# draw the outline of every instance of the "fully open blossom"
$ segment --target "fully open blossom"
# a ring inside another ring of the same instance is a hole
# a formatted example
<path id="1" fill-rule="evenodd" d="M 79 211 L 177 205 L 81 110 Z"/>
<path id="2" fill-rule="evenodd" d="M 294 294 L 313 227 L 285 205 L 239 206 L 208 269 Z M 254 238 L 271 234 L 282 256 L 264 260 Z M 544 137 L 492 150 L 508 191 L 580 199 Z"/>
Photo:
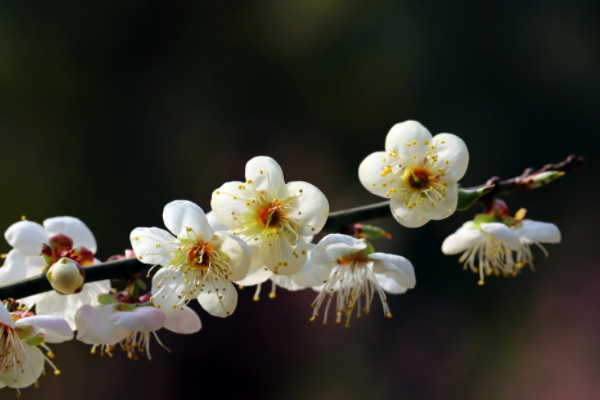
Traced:
<path id="1" fill-rule="evenodd" d="M 318 243 L 311 256 L 312 262 L 316 265 L 323 265 L 329 268 L 329 276 L 319 287 L 315 288 L 319 293 L 313 304 L 313 314 L 311 321 L 317 317 L 321 308 L 325 304 L 323 324 L 327 322 L 327 315 L 332 302 L 335 308 L 336 322 L 340 323 L 345 314 L 347 327 L 352 315 L 356 311 L 357 318 L 361 316 L 361 312 L 369 313 L 374 296 L 378 295 L 382 303 L 384 314 L 387 318 L 391 316 L 385 292 L 396 294 L 403 293 L 415 286 L 416 280 L 413 266 L 410 261 L 403 257 L 390 254 L 373 252 L 372 246 L 366 242 L 346 235 L 338 234 L 331 234 L 326 236 Z"/>
<path id="2" fill-rule="evenodd" d="M 364 159 L 359 168 L 359 178 L 363 186 L 372 193 L 378 196 L 390 199 L 390 209 L 395 219 L 401 224 L 407 227 L 419 227 L 431 220 L 440 220 L 448 217 L 456 210 L 458 197 L 457 181 L 461 179 L 466 171 L 469 159 L 467 147 L 459 137 L 448 133 L 441 133 L 433 137 L 428 130 L 416 121 L 406 121 L 393 126 L 386 137 L 385 150 L 373 153 Z"/>
<path id="3" fill-rule="evenodd" d="M 150 341 L 152 335 L 163 348 L 164 346 L 158 338 L 156 331 L 162 328 L 181 334 L 189 334 L 197 332 L 201 329 L 200 319 L 192 309 L 186 306 L 179 312 L 169 311 L 165 308 L 166 313 L 150 304 L 134 304 L 118 302 L 94 307 L 87 305 L 82 307 L 77 313 L 76 320 L 78 330 L 77 339 L 92 346 L 92 354 L 96 353 L 96 347 L 100 346 L 101 355 L 105 353 L 112 355 L 112 351 L 116 344 L 120 345 L 121 349 L 127 353 L 128 358 L 137 360 L 138 354 L 145 354 L 147 358 L 151 360 Z"/>
<path id="4" fill-rule="evenodd" d="M 326 198 L 320 190 L 311 184 L 299 181 L 285 183 L 282 171 L 276 161 L 269 157 L 260 156 L 252 159 L 246 164 L 245 174 L 246 182 L 228 182 L 213 192 L 211 203 L 212 209 L 219 221 L 248 242 L 252 249 L 253 258 L 252 263 L 254 268 L 264 265 L 275 274 L 289 275 L 299 271 L 307 260 L 307 246 L 303 236 L 310 236 L 319 232 L 325 224 L 329 211 L 329 206 Z"/>
<path id="5" fill-rule="evenodd" d="M 485 276 L 495 275 L 516 276 L 521 269 L 528 265 L 533 268 L 533 255 L 530 247 L 533 243 L 540 248 L 547 257 L 547 252 L 540 243 L 559 243 L 561 239 L 560 231 L 555 224 L 529 220 L 507 219 L 508 224 L 504 222 L 482 222 L 486 221 L 494 221 L 494 217 L 489 215 L 481 215 L 473 221 L 468 221 L 454 233 L 447 237 L 442 244 L 442 253 L 449 255 L 463 253 L 458 262 L 464 263 L 464 268 L 479 274 L 479 284 L 483 285 Z"/>
<path id="6" fill-rule="evenodd" d="M 66 321 L 58 317 L 45 315 L 35 316 L 30 312 L 15 311 L 10 313 L 5 307 L 5 303 L 0 305 L 0 388 L 7 387 L 18 389 L 26 387 L 35 383 L 43 372 L 46 362 L 50 364 L 57 376 L 60 372 L 50 360 L 55 357 L 51 350 L 47 347 L 46 343 L 59 343 L 73 338 L 73 332 Z"/>
<path id="7" fill-rule="evenodd" d="M 7 255 L 4 263 L 0 270 L 0 284 L 6 285 L 43 273 L 47 272 L 50 267 L 60 259 L 65 257 L 77 262 L 84 267 L 100 262 L 93 257 L 97 248 L 94 236 L 85 224 L 80 220 L 73 217 L 66 216 L 46 219 L 42 225 L 28 220 L 22 220 L 10 226 L 5 233 L 5 238 L 13 248 Z M 108 291 L 110 287 L 109 280 L 85 284 L 80 293 L 66 295 L 62 295 L 53 291 L 34 295 L 18 300 L 29 307 L 36 306 L 36 313 L 40 315 L 45 314 L 58 316 L 66 320 L 73 330 L 75 312 L 84 304 L 95 304 L 98 295 Z"/>
<path id="8" fill-rule="evenodd" d="M 233 313 L 237 304 L 237 293 L 231 281 L 242 279 L 247 274 L 250 263 L 250 253 L 245 242 L 231 233 L 223 231 L 215 232 L 209 224 L 206 216 L 200 207 L 189 201 L 177 200 L 166 205 L 163 214 L 164 224 L 173 234 L 159 228 L 135 228 L 130 235 L 133 251 L 142 262 L 162 266 L 153 277 L 152 283 L 153 303 L 159 308 L 183 309 L 185 305 L 195 297 L 206 311 L 215 316 L 224 317 Z"/>

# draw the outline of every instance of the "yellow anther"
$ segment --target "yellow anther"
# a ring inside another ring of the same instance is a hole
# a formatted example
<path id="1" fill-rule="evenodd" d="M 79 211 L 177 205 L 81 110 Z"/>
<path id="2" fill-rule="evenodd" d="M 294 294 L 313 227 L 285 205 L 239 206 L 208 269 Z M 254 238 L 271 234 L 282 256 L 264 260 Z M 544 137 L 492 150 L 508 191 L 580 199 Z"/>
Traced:
<path id="1" fill-rule="evenodd" d="M 25 214 L 24 216 L 23 214 L 21 217 L 21 220 L 25 220 L 26 218 Z"/>
<path id="2" fill-rule="evenodd" d="M 253 181 L 250 179 L 248 179 L 247 182 L 248 184 L 252 184 Z"/>
<path id="3" fill-rule="evenodd" d="M 263 170 L 259 170 L 259 173 L 262 174 L 263 174 Z"/>

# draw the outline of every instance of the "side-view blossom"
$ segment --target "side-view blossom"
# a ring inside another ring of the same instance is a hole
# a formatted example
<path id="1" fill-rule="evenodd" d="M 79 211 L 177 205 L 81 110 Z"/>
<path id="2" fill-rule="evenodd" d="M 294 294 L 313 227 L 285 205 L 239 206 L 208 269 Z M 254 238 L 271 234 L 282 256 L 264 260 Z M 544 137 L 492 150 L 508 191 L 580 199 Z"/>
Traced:
<path id="1" fill-rule="evenodd" d="M 383 253 L 376 253 L 368 242 L 345 235 L 339 234 L 331 234 L 324 237 L 317 245 L 312 253 L 311 259 L 313 264 L 327 266 L 330 272 L 328 277 L 319 287 L 314 288 L 320 292 L 312 304 L 313 310 L 311 321 L 315 320 L 321 308 L 325 302 L 323 323 L 326 324 L 330 305 L 334 303 L 337 324 L 341 322 L 343 315 L 346 319 L 345 325 L 348 326 L 354 310 L 358 319 L 362 313 L 369 314 L 375 293 L 381 300 L 385 317 L 391 317 L 390 309 L 387 303 L 386 292 L 393 294 L 401 294 L 414 287 L 416 283 L 414 268 L 410 261 L 401 256 Z"/>
<path id="2" fill-rule="evenodd" d="M 459 137 L 449 133 L 441 133 L 433 137 L 428 130 L 417 121 L 406 121 L 392 126 L 385 140 L 385 150 L 373 153 L 366 157 L 359 166 L 359 179 L 363 186 L 372 193 L 378 196 L 390 199 L 390 208 L 393 216 L 401 224 L 407 227 L 419 227 L 431 220 L 440 220 L 448 217 L 456 211 L 458 197 L 457 181 L 461 179 L 465 173 L 468 165 L 469 155 L 466 145 Z"/>
<path id="3" fill-rule="evenodd" d="M 73 260 L 83 267 L 89 266 L 99 262 L 94 257 L 97 247 L 94 236 L 87 226 L 80 220 L 73 217 L 65 216 L 46 219 L 42 225 L 28 220 L 22 220 L 10 226 L 5 233 L 6 240 L 13 248 L 7 255 L 4 263 L 0 270 L 0 281 L 3 285 L 13 283 L 48 271 L 50 267 L 62 258 Z M 74 314 L 84 304 L 94 304 L 99 294 L 106 292 L 111 288 L 108 280 L 101 281 L 85 284 L 79 293 L 67 295 L 62 295 L 52 291 L 34 295 L 18 300 L 30 308 L 35 305 L 37 315 L 54 315 L 65 319 L 74 330 Z"/>
<path id="4" fill-rule="evenodd" d="M 159 228 L 137 228 L 132 231 L 130 237 L 133 250 L 140 261 L 157 266 L 161 266 L 152 279 L 152 301 L 159 308 L 183 309 L 184 305 L 195 298 L 206 311 L 215 316 L 225 317 L 233 313 L 237 304 L 237 292 L 231 281 L 239 280 L 246 276 L 250 263 L 250 252 L 245 242 L 231 233 L 223 231 L 213 231 L 202 209 L 193 202 L 178 200 L 167 204 L 164 209 L 163 218 L 165 225 L 172 233 Z"/>
<path id="5" fill-rule="evenodd" d="M 307 260 L 307 245 L 303 237 L 314 235 L 324 227 L 329 211 L 329 206 L 326 198 L 320 190 L 311 184 L 299 181 L 285 183 L 282 170 L 274 159 L 264 156 L 252 158 L 246 165 L 245 172 L 246 182 L 235 181 L 226 183 L 212 193 L 211 207 L 217 219 L 236 235 L 244 239 L 251 248 L 253 258 L 252 263 L 255 268 L 264 265 L 275 274 L 289 275 L 299 271 Z"/>
<path id="6" fill-rule="evenodd" d="M 6 307 L 11 307 L 11 303 L 7 302 L 0 305 L 0 388 L 5 387 L 20 389 L 37 383 L 38 378 L 43 374 L 46 361 L 54 370 L 55 376 L 61 373 L 50 360 L 55 357 L 53 353 L 45 343 L 59 343 L 73 338 L 73 332 L 65 320 L 54 316 L 42 315 L 35 316 L 32 312 L 16 311 L 9 312 Z"/>
<path id="7" fill-rule="evenodd" d="M 560 231 L 555 224 L 524 219 L 514 218 L 506 218 L 499 223 L 493 215 L 481 214 L 472 221 L 468 221 L 454 233 L 447 237 L 442 244 L 442 253 L 449 255 L 462 253 L 459 262 L 464 263 L 464 269 L 470 269 L 479 275 L 478 285 L 483 285 L 485 276 L 495 275 L 500 276 L 516 276 L 522 268 L 528 265 L 533 269 L 533 256 L 530 246 L 534 244 L 541 249 L 545 256 L 549 255 L 541 243 L 559 243 L 561 239 Z M 524 216 L 524 212 L 517 213 Z"/>
<path id="8" fill-rule="evenodd" d="M 198 332 L 201 328 L 200 319 L 192 309 L 186 306 L 178 312 L 165 312 L 153 306 L 152 302 L 133 303 L 116 302 L 95 307 L 88 305 L 81 307 L 76 316 L 76 322 L 78 331 L 76 339 L 92 346 L 91 353 L 96 354 L 96 348 L 100 347 L 101 354 L 113 355 L 112 351 L 118 343 L 122 351 L 126 351 L 128 359 L 137 359 L 139 354 L 146 355 L 148 361 L 152 359 L 150 351 L 150 340 L 152 335 L 160 346 L 168 350 L 162 343 L 155 332 L 162 328 L 181 334 L 189 334 Z"/>

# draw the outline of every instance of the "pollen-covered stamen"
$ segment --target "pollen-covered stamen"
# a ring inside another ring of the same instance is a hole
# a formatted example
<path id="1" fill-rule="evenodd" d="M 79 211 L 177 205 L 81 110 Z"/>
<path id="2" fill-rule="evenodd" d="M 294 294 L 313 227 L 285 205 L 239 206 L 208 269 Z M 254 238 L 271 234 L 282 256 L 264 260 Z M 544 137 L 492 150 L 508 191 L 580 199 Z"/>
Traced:
<path id="1" fill-rule="evenodd" d="M 470 268 L 474 273 L 479 273 L 478 285 L 484 285 L 484 277 L 492 275 L 515 276 L 518 272 L 518 267 L 511 250 L 507 244 L 489 235 L 485 239 L 478 242 L 471 248 L 466 250 L 459 259 L 459 262 L 464 263 L 464 269 Z"/>
<path id="2" fill-rule="evenodd" d="M 0 371 L 3 371 L 8 368 L 12 368 L 17 362 L 15 355 L 16 346 L 19 345 L 20 341 L 15 329 L 1 323 L 0 324 Z"/>
<path id="3" fill-rule="evenodd" d="M 396 151 L 389 152 L 387 156 L 380 161 L 385 165 L 379 174 L 383 180 L 380 185 L 387 190 L 386 197 L 392 197 L 399 192 L 403 197 L 403 203 L 409 210 L 422 205 L 434 206 L 439 202 L 444 201 L 446 197 L 447 183 L 445 179 L 446 168 L 449 163 L 447 160 L 441 161 L 436 153 L 435 146 L 424 140 L 423 146 L 419 146 L 417 142 L 404 143 L 412 161 L 401 160 Z"/>
<path id="4" fill-rule="evenodd" d="M 323 303 L 327 299 L 323 323 L 326 324 L 329 307 L 335 297 L 336 323 L 341 323 L 343 315 L 346 319 L 345 326 L 349 326 L 352 315 L 356 309 L 357 318 L 361 317 L 361 311 L 368 315 L 375 293 L 377 293 L 382 303 L 385 317 L 391 317 L 390 311 L 384 291 L 377 282 L 371 267 L 372 261 L 362 253 L 358 252 L 346 257 L 339 258 L 329 277 L 324 283 L 323 287 L 312 305 L 313 309 L 313 314 L 310 320 L 314 322 Z M 364 299 L 364 306 L 361 304 Z"/>
<path id="5" fill-rule="evenodd" d="M 156 340 L 163 349 L 170 353 L 171 351 L 159 339 L 155 331 L 151 332 L 130 331 L 125 339 L 119 343 L 122 351 L 126 352 L 129 359 L 138 360 L 140 355 L 145 355 L 148 360 L 152 360 L 150 349 L 151 336 L 153 335 Z"/>
<path id="6" fill-rule="evenodd" d="M 188 239 L 180 239 L 181 244 L 177 246 L 170 244 L 174 253 L 172 266 L 166 270 L 161 283 L 157 284 L 158 291 L 153 295 L 153 299 L 167 299 L 170 308 L 182 308 L 202 292 L 207 281 L 217 280 L 228 281 L 232 271 L 232 267 L 226 255 L 220 251 L 220 240 L 216 236 L 206 243 L 191 233 Z"/>

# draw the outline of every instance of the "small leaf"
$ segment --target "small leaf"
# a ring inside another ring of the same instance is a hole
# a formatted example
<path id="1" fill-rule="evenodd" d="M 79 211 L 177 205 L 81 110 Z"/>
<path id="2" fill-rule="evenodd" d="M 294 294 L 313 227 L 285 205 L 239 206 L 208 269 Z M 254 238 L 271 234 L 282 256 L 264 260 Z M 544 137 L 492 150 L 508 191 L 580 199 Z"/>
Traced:
<path id="1" fill-rule="evenodd" d="M 561 171 L 546 171 L 534 175 L 526 179 L 528 180 L 530 189 L 534 189 L 545 185 L 565 175 L 565 172 Z"/>
<path id="2" fill-rule="evenodd" d="M 113 295 L 109 294 L 102 294 L 98 295 L 98 302 L 101 304 L 105 305 L 115 303 L 117 302 L 117 300 Z"/>
<path id="3" fill-rule="evenodd" d="M 458 198 L 457 210 L 462 211 L 466 210 L 472 206 L 478 199 L 488 193 L 493 189 L 495 185 L 490 185 L 474 190 L 459 189 Z"/>

